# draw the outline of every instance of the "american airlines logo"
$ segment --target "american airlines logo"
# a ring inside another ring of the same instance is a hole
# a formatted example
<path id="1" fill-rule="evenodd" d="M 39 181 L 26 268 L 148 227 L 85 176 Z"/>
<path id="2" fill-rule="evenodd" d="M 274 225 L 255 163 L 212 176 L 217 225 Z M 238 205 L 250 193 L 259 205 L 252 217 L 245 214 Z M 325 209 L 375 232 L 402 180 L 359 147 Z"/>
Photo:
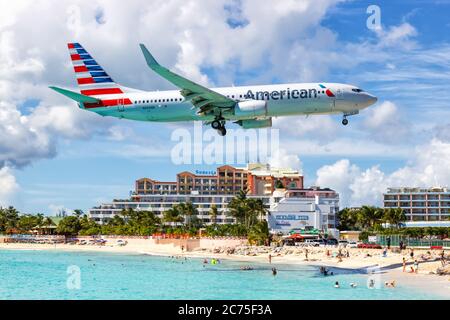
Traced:
<path id="1" fill-rule="evenodd" d="M 318 98 L 319 94 L 323 92 L 329 97 L 335 97 L 331 90 L 320 84 L 320 88 L 327 90 L 307 89 L 297 89 L 291 90 L 289 87 L 285 90 L 261 91 L 253 92 L 252 90 L 248 90 L 248 92 L 243 96 L 247 99 L 260 100 L 273 100 L 296 99 L 305 99 Z"/>

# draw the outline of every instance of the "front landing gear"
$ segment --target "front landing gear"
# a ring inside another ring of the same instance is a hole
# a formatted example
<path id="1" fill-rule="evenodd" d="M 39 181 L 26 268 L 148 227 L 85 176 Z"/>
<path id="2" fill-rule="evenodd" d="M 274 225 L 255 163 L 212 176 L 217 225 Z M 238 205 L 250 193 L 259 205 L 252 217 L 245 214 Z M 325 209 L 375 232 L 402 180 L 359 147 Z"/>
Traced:
<path id="1" fill-rule="evenodd" d="M 350 116 L 354 115 L 359 114 L 359 110 L 353 110 L 355 111 L 345 112 L 343 113 L 343 117 L 342 124 L 345 126 L 347 126 L 349 122 L 347 118 L 349 116 Z"/>
<path id="2" fill-rule="evenodd" d="M 220 136 L 225 136 L 227 132 L 225 126 L 225 121 L 222 119 L 216 119 L 211 123 L 211 127 L 217 131 Z"/>

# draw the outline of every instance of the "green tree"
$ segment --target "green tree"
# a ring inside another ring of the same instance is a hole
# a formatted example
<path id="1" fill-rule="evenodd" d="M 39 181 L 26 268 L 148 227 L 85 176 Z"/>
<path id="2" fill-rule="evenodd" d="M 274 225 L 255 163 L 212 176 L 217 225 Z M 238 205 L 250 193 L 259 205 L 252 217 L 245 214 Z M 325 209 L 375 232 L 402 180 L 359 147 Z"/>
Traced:
<path id="1" fill-rule="evenodd" d="M 187 227 L 190 228 L 191 228 L 192 224 L 192 221 L 193 217 L 198 215 L 198 211 L 192 203 L 193 202 L 188 202 L 186 203 L 181 203 L 177 204 L 178 210 L 182 216 L 184 216 L 186 223 Z"/>
<path id="2" fill-rule="evenodd" d="M 10 229 L 16 228 L 19 220 L 19 212 L 13 207 L 11 206 L 7 208 L 0 208 L 0 232 L 5 232 Z"/>
<path id="3" fill-rule="evenodd" d="M 39 218 L 36 216 L 30 214 L 26 214 L 20 216 L 16 226 L 19 231 L 23 233 L 27 233 L 31 231 L 32 231 L 32 229 L 39 226 Z"/>
<path id="4" fill-rule="evenodd" d="M 236 222 L 245 225 L 246 220 L 246 216 L 247 206 L 246 208 L 247 198 L 246 193 L 242 190 L 240 190 L 238 194 L 231 200 L 227 206 L 228 212 L 229 215 L 236 219 Z"/>
<path id="5" fill-rule="evenodd" d="M 372 206 L 363 206 L 358 210 L 357 217 L 359 223 L 360 223 L 364 230 L 369 230 L 367 229 L 373 230 L 378 228 L 381 226 L 383 215 L 384 214 L 383 209 L 374 207 Z"/>
<path id="6" fill-rule="evenodd" d="M 259 221 L 250 228 L 248 235 L 248 239 L 250 243 L 259 245 L 263 245 L 269 238 L 269 231 L 267 221 Z"/>
<path id="7" fill-rule="evenodd" d="M 79 217 L 74 216 L 65 216 L 59 223 L 56 229 L 57 234 L 62 234 L 66 236 L 77 235 L 81 229 L 82 228 Z"/>
<path id="8" fill-rule="evenodd" d="M 217 222 L 217 216 L 219 215 L 217 206 L 214 204 L 210 207 L 209 214 L 211 218 L 211 222 L 212 224 L 216 224 Z"/>
<path id="9" fill-rule="evenodd" d="M 358 210 L 353 209 L 349 208 L 345 208 L 338 212 L 338 221 L 339 225 L 338 226 L 339 230 L 359 230 L 362 228 L 361 227 L 358 221 Z"/>
<path id="10" fill-rule="evenodd" d="M 398 228 L 400 223 L 406 221 L 406 216 L 404 212 L 401 208 L 385 208 L 384 211 L 383 217 L 383 221 L 389 224 Z"/>
<path id="11" fill-rule="evenodd" d="M 168 223 L 172 225 L 176 225 L 178 223 L 183 222 L 184 218 L 182 216 L 178 206 L 176 205 L 173 206 L 173 207 L 168 210 L 164 211 L 163 216 L 163 221 L 164 223 Z"/>
<path id="12" fill-rule="evenodd" d="M 281 180 L 277 180 L 275 184 L 275 188 L 280 189 L 284 189 L 284 186 L 282 181 Z"/>

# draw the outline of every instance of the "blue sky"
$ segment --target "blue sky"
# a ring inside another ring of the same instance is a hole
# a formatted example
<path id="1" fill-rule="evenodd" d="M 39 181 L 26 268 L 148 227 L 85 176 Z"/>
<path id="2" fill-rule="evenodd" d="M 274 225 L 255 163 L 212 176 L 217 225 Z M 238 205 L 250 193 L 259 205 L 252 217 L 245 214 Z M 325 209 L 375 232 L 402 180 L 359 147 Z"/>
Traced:
<path id="1" fill-rule="evenodd" d="M 3 54 L 0 63 L 0 133 L 4 138 L 0 145 L 0 186 L 4 185 L 3 196 L 0 190 L 0 205 L 13 204 L 23 211 L 52 213 L 61 208 L 84 210 L 114 198 L 127 198 L 136 178 L 145 177 L 172 181 L 179 171 L 216 168 L 208 165 L 174 165 L 170 157 L 170 150 L 175 144 L 169 137 L 179 127 L 192 131 L 192 124 L 169 124 L 145 123 L 105 118 L 75 109 L 75 105 L 47 89 L 48 84 L 74 88 L 75 80 L 70 68 L 65 42 L 74 41 L 82 43 L 116 81 L 124 85 L 149 90 L 168 89 L 172 86 L 147 69 L 137 45 L 141 41 L 147 44 L 160 62 L 194 80 L 213 86 L 312 81 L 317 82 L 339 82 L 355 84 L 378 96 L 378 105 L 350 119 L 350 127 L 340 126 L 340 116 L 325 116 L 284 118 L 275 120 L 275 128 L 280 130 L 282 154 L 275 162 L 301 169 L 307 185 L 319 184 L 334 188 L 341 193 L 342 205 L 379 204 L 382 191 L 391 185 L 448 185 L 450 181 L 449 165 L 450 159 L 449 93 L 446 88 L 450 76 L 449 1 L 282 1 L 258 7 L 254 0 L 242 1 L 225 0 L 207 4 L 198 1 L 138 2 L 131 4 L 99 0 L 75 2 L 72 6 L 49 0 L 45 5 L 8 5 L 0 27 L 0 46 Z M 376 33 L 366 27 L 367 7 L 372 4 L 380 6 L 382 30 Z M 204 9 L 201 19 L 193 19 L 200 7 Z M 38 27 L 28 33 L 31 24 Z"/>

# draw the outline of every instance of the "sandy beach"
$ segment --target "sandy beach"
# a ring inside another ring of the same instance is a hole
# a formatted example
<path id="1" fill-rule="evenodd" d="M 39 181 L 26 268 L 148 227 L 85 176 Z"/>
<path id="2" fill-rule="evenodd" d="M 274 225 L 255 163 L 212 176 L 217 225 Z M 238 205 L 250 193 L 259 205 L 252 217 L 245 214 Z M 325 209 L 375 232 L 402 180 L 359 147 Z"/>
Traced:
<path id="1" fill-rule="evenodd" d="M 342 259 L 337 258 L 339 252 L 339 248 L 310 247 L 306 248 L 298 247 L 254 247 L 242 245 L 236 246 L 230 246 L 226 241 L 216 242 L 208 248 L 197 248 L 187 252 L 179 246 L 168 244 L 157 244 L 151 239 L 129 239 L 126 246 L 119 246 L 113 242 L 102 246 L 94 245 L 46 244 L 0 243 L 0 249 L 19 250 L 52 250 L 98 252 L 105 252 L 121 254 L 141 254 L 167 256 L 182 256 L 194 258 L 208 258 L 228 259 L 243 262 L 243 266 L 255 263 L 269 264 L 269 254 L 271 258 L 271 265 L 298 265 L 323 266 L 331 268 L 347 269 L 364 273 L 369 273 L 373 270 L 380 275 L 382 282 L 395 280 L 398 285 L 402 284 L 437 293 L 445 299 L 450 299 L 450 275 L 436 275 L 437 269 L 442 266 L 439 256 L 440 250 L 414 249 L 414 259 L 410 259 L 410 250 L 399 252 L 388 251 L 386 257 L 383 256 L 383 250 L 348 248 L 341 249 Z M 408 272 L 413 265 L 416 258 L 419 263 L 419 269 L 417 273 Z M 402 260 L 404 256 L 407 263 L 406 272 L 402 271 Z M 446 249 L 446 256 L 450 259 L 450 252 Z M 447 261 L 446 271 L 450 265 Z"/>

